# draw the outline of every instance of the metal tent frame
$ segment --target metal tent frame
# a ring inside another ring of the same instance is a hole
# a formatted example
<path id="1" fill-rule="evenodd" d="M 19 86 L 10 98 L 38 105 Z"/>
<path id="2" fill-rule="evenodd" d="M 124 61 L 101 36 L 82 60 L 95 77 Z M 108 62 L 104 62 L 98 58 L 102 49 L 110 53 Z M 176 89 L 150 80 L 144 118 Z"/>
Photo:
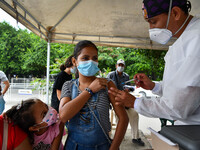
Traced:
<path id="1" fill-rule="evenodd" d="M 29 24 L 43 36 L 47 39 L 47 65 L 46 78 L 47 76 L 46 85 L 46 102 L 48 105 L 49 101 L 49 95 L 48 97 L 49 91 L 49 75 L 50 59 L 50 53 L 51 45 L 50 47 L 51 39 L 51 33 L 59 24 L 63 19 L 69 15 L 72 10 L 76 7 L 81 0 L 77 0 L 74 4 L 58 22 L 48 31 L 38 20 L 31 15 L 31 13 L 26 10 L 17 0 L 13 0 L 14 8 L 12 7 L 7 3 L 3 0 L 0 1 L 2 3 L 9 8 L 12 12 L 16 14 L 16 18 L 18 23 L 18 17 L 22 18 L 25 21 Z M 37 27 L 30 22 L 26 18 L 28 14 L 38 25 L 38 27 Z M 21 8 L 24 12 L 24 15 L 19 14 L 16 9 L 17 6 Z M 46 31 L 47 35 L 40 30 L 41 27 Z M 57 34 L 62 34 L 60 33 L 54 33 Z M 63 39 L 58 39 L 61 40 Z"/>
<path id="2" fill-rule="evenodd" d="M 110 46 L 124 47 L 148 49 L 163 50 L 167 50 L 169 45 L 170 45 L 174 42 L 174 38 L 166 45 L 161 45 L 153 42 L 149 39 L 148 32 L 148 24 L 144 22 L 141 9 L 142 1 L 140 0 L 70 0 L 33 0 L 35 1 L 27 0 L 0 0 L 0 8 L 1 8 L 34 33 L 47 41 L 47 70 L 46 77 L 47 75 L 46 94 L 46 103 L 48 103 L 49 83 L 49 77 L 50 55 L 51 43 L 54 42 L 75 44 L 80 41 L 86 39 L 92 41 L 97 45 Z M 199 11 L 200 4 L 199 0 L 190 0 L 192 4 L 192 10 L 191 14 L 200 14 L 200 9 Z"/>

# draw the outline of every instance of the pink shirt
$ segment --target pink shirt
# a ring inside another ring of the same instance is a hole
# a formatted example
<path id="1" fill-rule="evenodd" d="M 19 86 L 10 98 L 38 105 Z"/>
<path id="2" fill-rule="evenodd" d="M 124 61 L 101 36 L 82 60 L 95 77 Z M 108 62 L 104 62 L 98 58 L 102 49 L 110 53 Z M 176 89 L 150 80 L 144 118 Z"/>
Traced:
<path id="1" fill-rule="evenodd" d="M 59 128 L 60 122 L 58 122 L 53 125 L 49 126 L 48 130 L 44 133 L 42 135 L 38 136 L 34 134 L 34 143 L 33 147 L 35 147 L 32 149 L 37 150 L 49 150 L 54 139 L 55 138 L 57 137 L 60 131 Z M 59 150 L 62 150 L 63 148 L 62 142 L 61 142 Z"/>

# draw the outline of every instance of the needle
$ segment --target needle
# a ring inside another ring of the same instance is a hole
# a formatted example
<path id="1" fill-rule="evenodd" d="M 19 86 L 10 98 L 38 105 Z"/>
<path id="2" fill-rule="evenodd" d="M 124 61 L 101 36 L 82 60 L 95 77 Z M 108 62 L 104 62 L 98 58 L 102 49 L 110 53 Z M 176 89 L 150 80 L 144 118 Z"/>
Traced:
<path id="1" fill-rule="evenodd" d="M 132 81 L 136 80 L 139 81 L 137 78 L 136 79 L 132 79 L 121 83 L 121 84 L 125 84 Z"/>

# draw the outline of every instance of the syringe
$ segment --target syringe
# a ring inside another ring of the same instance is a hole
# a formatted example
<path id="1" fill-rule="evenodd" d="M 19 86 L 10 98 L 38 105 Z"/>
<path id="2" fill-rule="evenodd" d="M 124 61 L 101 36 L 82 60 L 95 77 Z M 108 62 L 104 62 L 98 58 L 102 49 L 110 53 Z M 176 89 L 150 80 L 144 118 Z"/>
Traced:
<path id="1" fill-rule="evenodd" d="M 132 81 L 136 80 L 139 81 L 137 78 L 136 79 L 132 79 L 121 83 L 121 84 L 125 84 Z"/>

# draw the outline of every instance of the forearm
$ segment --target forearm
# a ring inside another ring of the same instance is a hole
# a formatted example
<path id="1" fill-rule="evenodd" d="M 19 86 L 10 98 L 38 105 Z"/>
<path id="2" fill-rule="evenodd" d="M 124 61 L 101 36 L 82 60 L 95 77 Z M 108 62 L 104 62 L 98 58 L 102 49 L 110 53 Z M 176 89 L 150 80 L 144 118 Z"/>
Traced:
<path id="1" fill-rule="evenodd" d="M 128 117 L 126 113 L 123 117 L 120 117 L 118 122 L 115 134 L 111 145 L 110 150 L 114 150 L 119 149 L 119 147 L 125 135 L 127 129 L 128 123 Z"/>
<path id="2" fill-rule="evenodd" d="M 60 117 L 61 121 L 65 123 L 66 122 L 69 120 L 78 113 L 89 99 L 91 96 L 87 91 L 83 91 L 81 94 L 74 99 L 64 103 L 61 101 L 65 101 L 62 99 L 61 100 L 59 112 Z"/>
<path id="3" fill-rule="evenodd" d="M 6 93 L 9 87 L 10 86 L 9 81 L 4 81 L 5 86 L 2 92 L 3 95 Z"/>
<path id="4" fill-rule="evenodd" d="M 59 126 L 59 131 L 60 131 L 58 135 L 53 141 L 51 145 L 51 150 L 58 150 L 60 146 L 62 141 L 61 141 L 63 136 L 64 126 L 65 125 L 61 122 Z"/>

